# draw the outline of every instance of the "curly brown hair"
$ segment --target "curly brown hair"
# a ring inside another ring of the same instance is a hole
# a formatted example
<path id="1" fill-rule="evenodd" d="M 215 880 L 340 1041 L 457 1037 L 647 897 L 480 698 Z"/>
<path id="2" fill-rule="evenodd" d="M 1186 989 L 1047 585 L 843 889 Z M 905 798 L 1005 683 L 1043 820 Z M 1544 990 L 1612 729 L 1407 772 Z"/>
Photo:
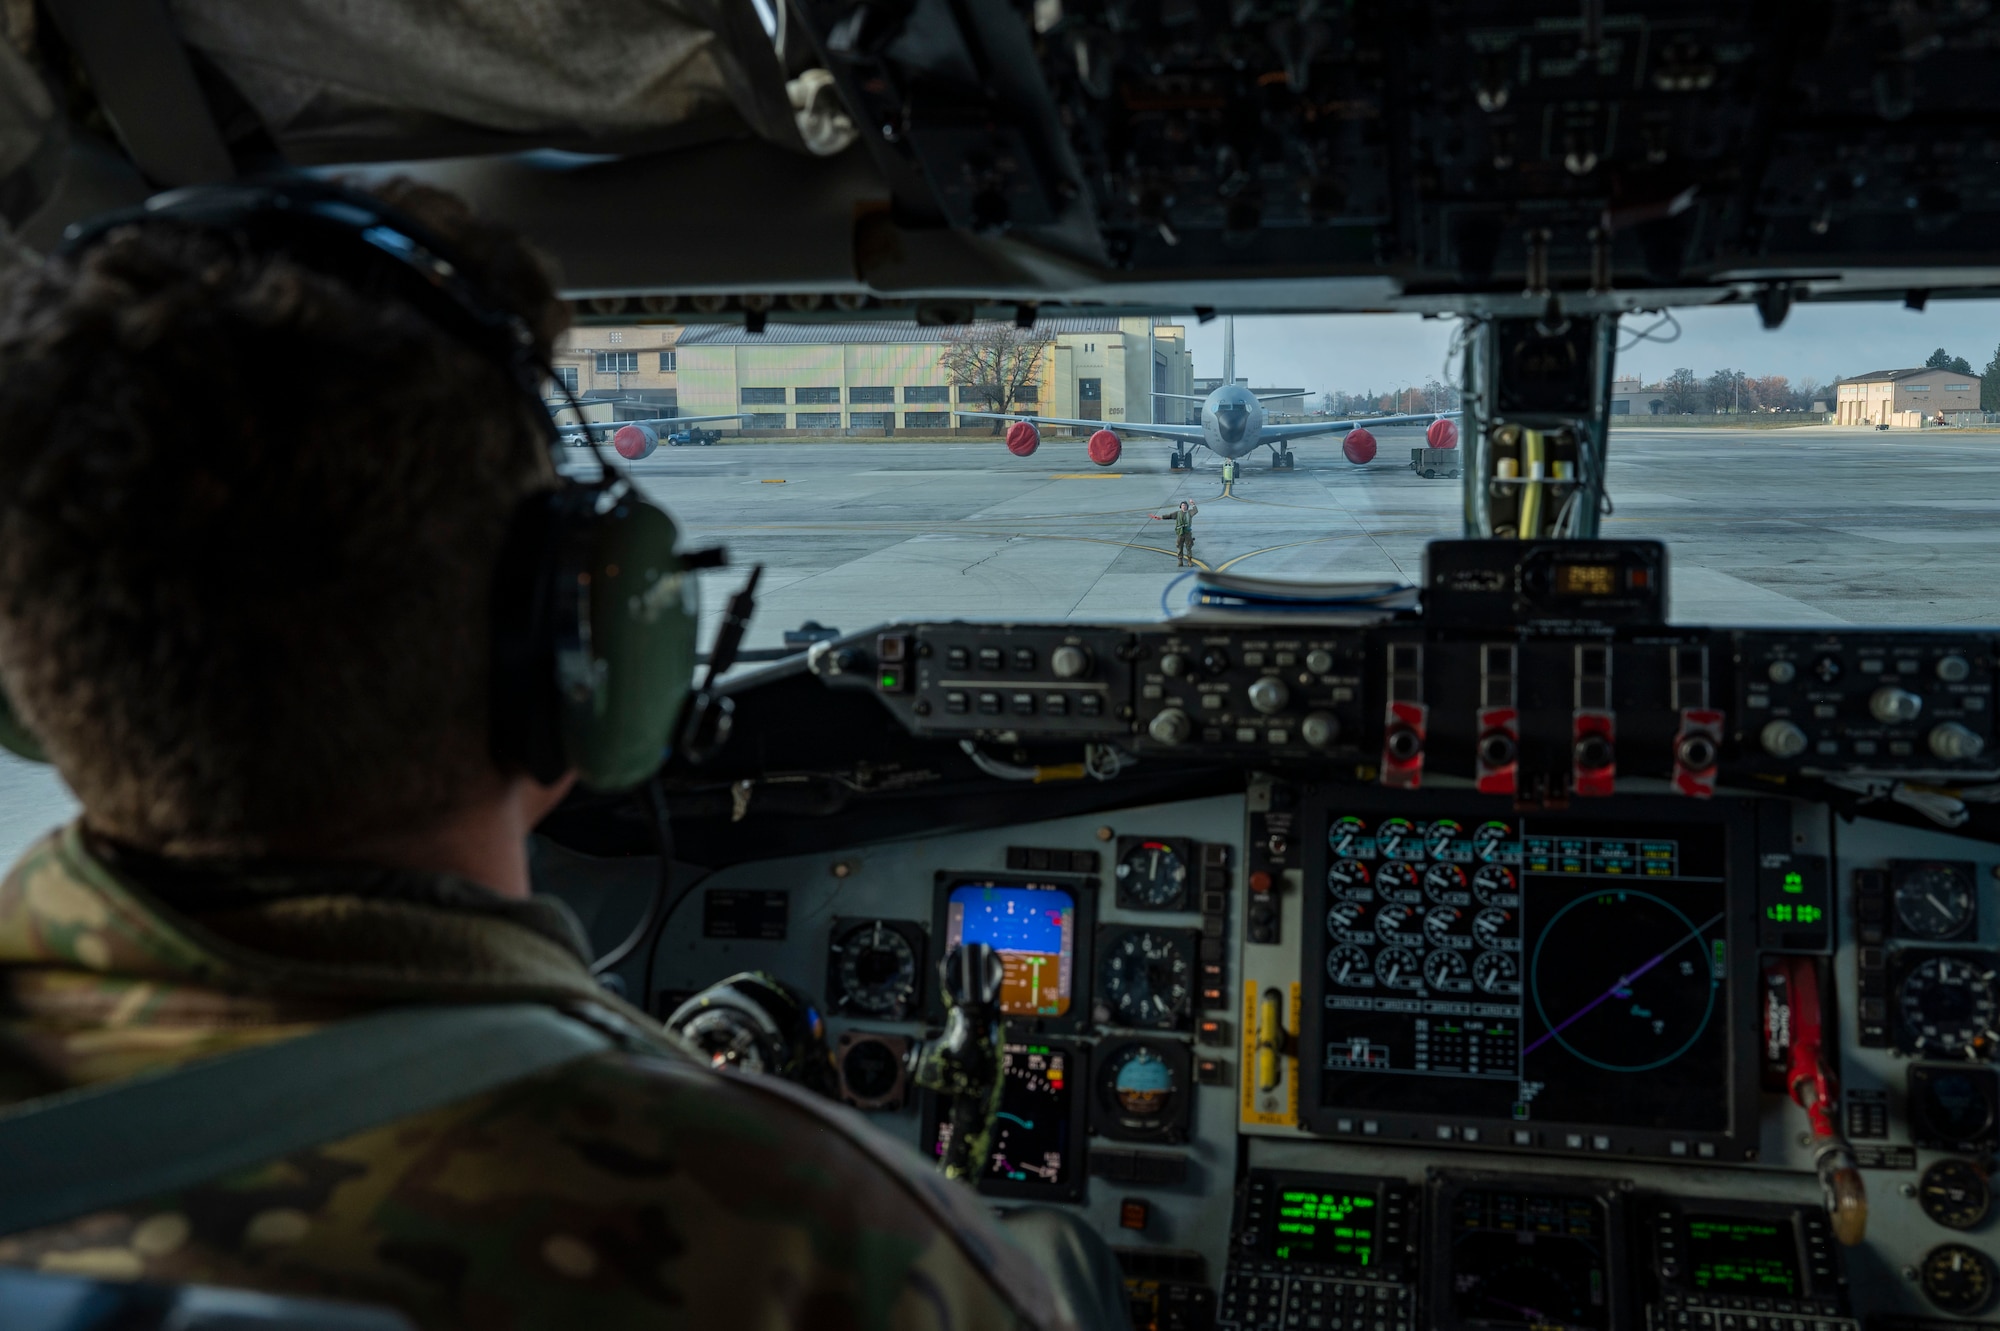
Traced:
<path id="1" fill-rule="evenodd" d="M 82 804 L 91 829 L 135 846 L 175 854 L 250 855 L 330 848 L 346 838 L 423 828 L 500 780 L 488 741 L 489 605 L 494 567 L 512 508 L 551 474 L 543 435 L 507 374 L 400 301 L 371 298 L 286 258 L 248 252 L 229 236 L 152 221 L 120 229 L 78 257 L 15 271 L 0 290 L 0 680 Z M 400 182 L 378 193 L 454 245 L 476 281 L 535 330 L 543 357 L 567 318 L 548 265 L 514 234 L 479 221 L 453 196 Z"/>

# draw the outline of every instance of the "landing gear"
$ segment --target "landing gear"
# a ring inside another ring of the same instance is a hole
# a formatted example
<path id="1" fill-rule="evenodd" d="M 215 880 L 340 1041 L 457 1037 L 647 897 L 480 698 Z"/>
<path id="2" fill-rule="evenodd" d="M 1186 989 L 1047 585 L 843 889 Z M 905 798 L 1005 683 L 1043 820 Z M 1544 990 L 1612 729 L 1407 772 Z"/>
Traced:
<path id="1" fill-rule="evenodd" d="M 1190 453 L 1185 453 L 1177 450 L 1170 456 L 1169 465 L 1170 472 L 1187 471 L 1192 470 L 1192 457 Z"/>
<path id="2" fill-rule="evenodd" d="M 1271 467 L 1273 471 L 1295 471 L 1295 456 L 1287 449 L 1274 451 Z"/>

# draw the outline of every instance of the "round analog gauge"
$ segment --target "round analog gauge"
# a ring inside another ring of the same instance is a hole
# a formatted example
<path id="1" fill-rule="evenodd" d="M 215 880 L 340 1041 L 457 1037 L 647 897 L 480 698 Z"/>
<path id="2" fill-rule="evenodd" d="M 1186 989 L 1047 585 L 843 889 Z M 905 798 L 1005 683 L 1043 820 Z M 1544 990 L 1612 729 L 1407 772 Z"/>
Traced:
<path id="1" fill-rule="evenodd" d="M 1474 918 L 1472 926 L 1473 938 L 1480 947 L 1500 951 L 1518 951 L 1520 947 L 1515 911 L 1503 907 L 1491 906 L 1480 910 Z"/>
<path id="2" fill-rule="evenodd" d="M 1367 828 L 1361 819 L 1351 816 L 1342 816 L 1330 825 L 1328 836 L 1329 846 L 1335 856 L 1352 857 L 1362 854 Z"/>
<path id="3" fill-rule="evenodd" d="M 1422 894 L 1416 869 L 1408 863 L 1395 862 L 1383 865 L 1376 877 L 1377 890 L 1385 901 L 1409 903 L 1421 902 Z"/>
<path id="4" fill-rule="evenodd" d="M 1467 992 L 1471 987 L 1468 964 L 1462 953 L 1454 950 L 1432 951 L 1424 960 L 1424 977 L 1426 985 L 1433 991 L 1452 993 Z"/>
<path id="5" fill-rule="evenodd" d="M 1154 1049 L 1142 1044 L 1134 1044 L 1114 1053 L 1102 1076 L 1111 1098 L 1123 1115 L 1141 1122 L 1158 1122 L 1169 1114 L 1180 1091 L 1173 1067 Z"/>
<path id="6" fill-rule="evenodd" d="M 1458 846 L 1463 836 L 1463 830 L 1455 820 L 1441 819 L 1430 824 L 1425 831 L 1423 842 L 1427 856 L 1433 860 L 1447 860 L 1459 857 Z"/>
<path id="7" fill-rule="evenodd" d="M 1968 1230 L 1978 1227 L 1990 1213 L 1992 1197 L 1987 1176 L 1978 1166 L 1967 1160 L 1948 1158 L 1933 1163 L 1922 1175 L 1918 1188 L 1918 1199 L 1925 1214 L 1936 1223 L 1951 1229 Z"/>
<path id="8" fill-rule="evenodd" d="M 1419 858 L 1421 854 L 1421 842 L 1411 821 L 1401 818 L 1391 818 L 1384 821 L 1378 830 L 1376 839 L 1379 852 L 1385 860 Z"/>
<path id="9" fill-rule="evenodd" d="M 909 939 L 887 923 L 879 920 L 853 927 L 834 941 L 837 954 L 836 977 L 839 1003 L 845 1010 L 883 1018 L 898 1019 L 907 1014 L 915 998 L 921 964 Z"/>
<path id="10" fill-rule="evenodd" d="M 1924 1292 L 1933 1304 L 1941 1310 L 1960 1315 L 1972 1315 L 1983 1311 L 1991 1301 L 2000 1277 L 1991 1258 L 1969 1246 L 1953 1243 L 1934 1248 L 1925 1256 L 1919 1269 L 1919 1279 Z"/>
<path id="11" fill-rule="evenodd" d="M 1368 900 L 1373 895 L 1370 891 L 1370 876 L 1367 866 L 1359 860 L 1347 859 L 1336 863 L 1328 871 L 1327 880 L 1329 891 L 1336 896 L 1359 900 Z"/>
<path id="12" fill-rule="evenodd" d="M 1373 932 L 1361 927 L 1369 912 L 1368 906 L 1360 902 L 1348 900 L 1335 901 L 1328 910 L 1327 925 L 1330 934 L 1340 942 L 1373 942 Z"/>
<path id="13" fill-rule="evenodd" d="M 1893 908 L 1903 935 L 1920 940 L 1941 941 L 1961 937 L 1973 922 L 1975 910 L 1974 888 L 1961 867 L 1947 863 L 1925 863 L 1906 866 L 1900 873 L 1893 892 Z"/>
<path id="14" fill-rule="evenodd" d="M 1194 986 L 1194 965 L 1186 939 L 1174 933 L 1149 929 L 1133 929 L 1111 940 L 1101 964 L 1099 998 L 1117 1025 L 1174 1029 L 1191 1009 Z"/>
<path id="15" fill-rule="evenodd" d="M 1484 905 L 1518 906 L 1517 881 L 1512 870 L 1497 864 L 1481 865 L 1473 877 L 1473 890 L 1479 901 Z"/>
<path id="16" fill-rule="evenodd" d="M 1173 847 L 1165 842 L 1148 840 L 1132 846 L 1121 859 L 1116 868 L 1119 895 L 1126 903 L 1156 909 L 1173 909 L 1184 901 L 1188 871 L 1187 865 Z"/>
<path id="17" fill-rule="evenodd" d="M 1376 981 L 1368 953 L 1363 947 L 1348 944 L 1335 947 L 1328 953 L 1326 967 L 1329 978 L 1336 984 L 1348 988 L 1374 988 Z"/>
<path id="18" fill-rule="evenodd" d="M 1404 947 L 1388 947 L 1379 952 L 1375 960 L 1376 975 L 1383 985 L 1392 989 L 1414 989 L 1420 987 L 1422 979 L 1422 970 L 1415 954 Z"/>
<path id="19" fill-rule="evenodd" d="M 1491 951 L 1482 953 L 1472 964 L 1473 980 L 1482 992 L 1498 995 L 1518 995 L 1520 991 L 1518 962 L 1512 954 Z"/>
<path id="20" fill-rule="evenodd" d="M 1991 1050 L 2000 1037 L 2000 994 L 1992 964 L 1953 954 L 1936 954 L 1921 961 L 1903 976 L 1897 994 L 1899 1029 L 1908 1052 L 1931 1057 L 1976 1058 Z"/>
<path id="21" fill-rule="evenodd" d="M 1424 941 L 1419 909 L 1408 905 L 1389 905 L 1381 908 L 1376 917 L 1376 933 L 1383 941 L 1403 946 L 1422 946 Z"/>
<path id="22" fill-rule="evenodd" d="M 1475 857 L 1484 864 L 1509 857 L 1512 851 L 1512 830 L 1505 822 L 1488 821 L 1473 831 L 1472 840 Z"/>
<path id="23" fill-rule="evenodd" d="M 1466 947 L 1465 939 L 1452 936 L 1465 920 L 1465 912 L 1454 906 L 1439 906 L 1431 909 L 1424 918 L 1424 932 L 1430 945 L 1435 948 Z"/>
<path id="24" fill-rule="evenodd" d="M 1471 899 L 1466 891 L 1467 879 L 1465 872 L 1455 864 L 1438 863 L 1430 866 L 1424 874 L 1423 885 L 1426 895 L 1434 902 L 1445 905 L 1464 905 Z"/>

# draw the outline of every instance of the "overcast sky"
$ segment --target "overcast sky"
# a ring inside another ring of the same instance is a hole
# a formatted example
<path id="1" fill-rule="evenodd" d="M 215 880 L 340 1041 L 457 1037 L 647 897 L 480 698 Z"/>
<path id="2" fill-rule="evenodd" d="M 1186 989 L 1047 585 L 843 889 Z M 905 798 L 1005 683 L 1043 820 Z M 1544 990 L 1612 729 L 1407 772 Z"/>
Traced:
<path id="1" fill-rule="evenodd" d="M 1619 357 L 1619 374 L 1637 374 L 1650 384 L 1685 365 L 1702 377 L 1728 367 L 1755 376 L 1780 373 L 1795 382 L 1809 376 L 1821 382 L 1874 370 L 1919 366 L 1938 345 L 1970 361 L 1976 373 L 1984 368 L 2000 344 L 2000 301 L 1937 301 L 1918 314 L 1897 303 L 1799 305 L 1777 332 L 1766 332 L 1750 306 L 1677 311 L 1683 334 L 1671 345 L 1642 342 Z M 1236 373 L 1251 378 L 1255 387 L 1302 387 L 1315 394 L 1331 390 L 1384 392 L 1444 375 L 1444 361 L 1457 321 L 1405 315 L 1243 317 L 1236 320 Z M 1221 375 L 1223 320 L 1201 325 L 1187 319 L 1197 378 Z M 1627 316 L 1627 330 L 1651 324 L 1654 316 Z"/>

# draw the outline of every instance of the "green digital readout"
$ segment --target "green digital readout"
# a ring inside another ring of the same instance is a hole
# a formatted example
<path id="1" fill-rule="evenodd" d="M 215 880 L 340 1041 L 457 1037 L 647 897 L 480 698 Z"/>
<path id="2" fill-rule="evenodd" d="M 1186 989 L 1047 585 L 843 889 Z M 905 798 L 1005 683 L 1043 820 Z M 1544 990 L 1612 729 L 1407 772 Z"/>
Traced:
<path id="1" fill-rule="evenodd" d="M 1706 1291 L 1771 1296 L 1795 1296 L 1801 1294 L 1798 1243 L 1789 1223 L 1720 1216 L 1692 1216 L 1686 1220 L 1689 1254 L 1688 1268 L 1693 1288 Z"/>
<path id="2" fill-rule="evenodd" d="M 1365 1270 L 1376 1262 L 1376 1198 L 1370 1194 L 1286 1190 L 1280 1193 L 1270 1255 L 1279 1261 L 1331 1265 Z"/>

